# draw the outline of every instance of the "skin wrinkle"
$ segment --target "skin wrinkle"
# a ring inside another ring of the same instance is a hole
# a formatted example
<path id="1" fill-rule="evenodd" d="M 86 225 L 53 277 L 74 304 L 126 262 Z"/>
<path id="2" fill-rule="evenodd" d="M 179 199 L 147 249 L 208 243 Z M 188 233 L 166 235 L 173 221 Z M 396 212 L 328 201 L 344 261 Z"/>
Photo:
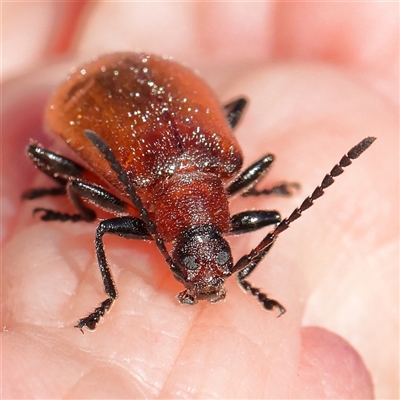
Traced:
<path id="1" fill-rule="evenodd" d="M 268 364 L 269 358 L 271 358 L 271 354 L 265 354 L 265 350 L 262 343 L 258 343 L 250 336 L 246 332 L 241 330 L 239 327 L 235 327 L 237 332 L 239 333 L 241 338 L 245 338 L 249 342 L 253 344 L 260 351 L 256 353 L 265 355 L 262 360 L 259 360 L 260 364 Z M 212 394 L 207 392 L 200 392 L 198 396 L 200 398 L 216 398 L 220 396 L 216 396 L 216 392 Z M 244 371 L 245 373 L 244 375 L 241 375 L 241 380 L 245 380 L 246 376 L 246 373 L 252 375 L 251 372 Z M 217 327 L 224 328 L 229 332 L 228 326 L 224 327 L 223 325 L 217 325 Z M 215 327 L 212 325 L 202 324 L 205 327 Z M 242 345 L 242 341 L 239 338 L 235 340 Z M 264 388 L 264 393 L 266 393 L 268 389 Z M 235 393 L 235 390 L 231 391 Z"/>
<path id="2" fill-rule="evenodd" d="M 169 380 L 173 373 L 176 365 L 178 365 L 180 357 L 182 354 L 186 345 L 187 341 L 188 340 L 184 340 L 183 342 L 182 340 L 182 345 L 176 355 L 175 361 L 174 362 L 171 366 L 169 373 L 167 374 L 165 378 L 162 386 L 158 394 L 159 398 L 162 398 L 162 395 L 169 381 Z M 191 333 L 195 326 L 195 321 L 200 318 L 202 312 L 203 312 L 204 308 L 202 306 L 200 310 L 198 313 L 195 318 L 194 317 L 193 323 L 185 336 L 185 338 L 189 338 Z"/>
<path id="3" fill-rule="evenodd" d="M 146 379 L 144 379 L 141 375 L 137 374 L 134 374 L 134 372 L 131 368 L 127 368 L 125 364 L 116 360 L 109 361 L 109 359 L 105 357 L 104 362 L 107 363 L 111 363 L 111 364 L 116 366 L 121 369 L 127 374 L 130 379 L 129 380 L 133 379 L 138 382 L 139 382 L 149 390 L 153 393 L 154 396 L 157 396 L 160 391 L 160 389 L 156 384 L 152 385 L 150 381 Z"/>

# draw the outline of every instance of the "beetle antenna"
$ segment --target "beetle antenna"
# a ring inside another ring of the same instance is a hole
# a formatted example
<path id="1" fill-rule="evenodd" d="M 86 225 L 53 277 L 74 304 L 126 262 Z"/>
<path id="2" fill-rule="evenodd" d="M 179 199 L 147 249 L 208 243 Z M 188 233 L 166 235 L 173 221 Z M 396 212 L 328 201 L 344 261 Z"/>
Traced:
<path id="1" fill-rule="evenodd" d="M 236 264 L 232 272 L 236 272 L 242 270 L 252 263 L 257 263 L 262 259 L 264 255 L 272 245 L 280 234 L 288 228 L 290 224 L 300 217 L 302 213 L 313 205 L 315 200 L 319 198 L 324 194 L 324 190 L 334 183 L 334 178 L 340 175 L 344 172 L 344 168 L 348 167 L 353 162 L 351 161 L 357 158 L 377 139 L 374 137 L 367 137 L 355 146 L 345 155 L 342 158 L 323 179 L 321 185 L 317 186 L 313 193 L 304 200 L 302 204 L 291 213 L 290 216 L 284 219 L 277 225 L 273 231 L 266 235 L 264 239 L 248 254 L 242 257 Z"/>
<path id="2" fill-rule="evenodd" d="M 176 268 L 165 246 L 164 240 L 159 237 L 155 224 L 150 218 L 148 213 L 143 204 L 134 187 L 130 181 L 125 171 L 106 142 L 101 139 L 97 133 L 91 130 L 85 130 L 84 134 L 97 149 L 102 153 L 104 157 L 109 163 L 112 169 L 117 175 L 119 180 L 125 187 L 126 192 L 131 199 L 133 204 L 139 212 L 140 217 L 144 222 L 150 234 L 154 236 L 156 244 L 166 261 L 172 269 Z"/>

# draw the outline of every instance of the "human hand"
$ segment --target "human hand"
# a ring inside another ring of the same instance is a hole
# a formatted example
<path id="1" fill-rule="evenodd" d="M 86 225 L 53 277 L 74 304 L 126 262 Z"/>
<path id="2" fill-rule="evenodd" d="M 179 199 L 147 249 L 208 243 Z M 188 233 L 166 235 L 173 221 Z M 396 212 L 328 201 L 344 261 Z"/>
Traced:
<path id="1" fill-rule="evenodd" d="M 286 306 L 288 313 L 276 320 L 276 314 L 265 312 L 253 298 L 239 290 L 234 279 L 229 280 L 227 302 L 215 305 L 179 306 L 174 296 L 180 289 L 153 245 L 107 237 L 105 245 L 121 297 L 96 331 L 83 336 L 72 326 L 104 298 L 93 247 L 94 224 L 43 223 L 30 214 L 35 205 L 18 201 L 22 190 L 33 186 L 31 180 L 38 175 L 27 160 L 17 164 L 30 137 L 43 139 L 37 129 L 48 89 L 43 84 L 59 82 L 77 61 L 69 61 L 61 67 L 50 67 L 7 84 L 2 94 L 8 94 L 3 125 L 3 193 L 3 212 L 7 238 L 3 254 L 3 366 L 3 389 L 9 392 L 5 397 L 124 398 L 167 397 L 274 398 L 363 398 L 372 397 L 372 381 L 357 352 L 340 337 L 319 327 L 326 327 L 340 334 L 358 349 L 372 374 L 378 397 L 395 397 L 397 374 L 390 359 L 395 353 L 390 345 L 398 341 L 394 320 L 398 303 L 396 299 L 397 213 L 398 198 L 394 190 L 397 156 L 392 148 L 398 131 L 391 63 L 383 58 L 372 66 L 352 52 L 343 54 L 338 30 L 311 39 L 308 32 L 322 32 L 318 19 L 296 28 L 296 23 L 282 24 L 292 30 L 293 40 L 303 44 L 303 54 L 285 41 L 289 31 L 279 28 L 280 21 L 307 21 L 305 8 L 283 6 L 274 15 L 275 29 L 268 29 L 267 18 L 255 28 L 231 23 L 239 10 L 216 4 L 197 6 L 208 17 L 198 31 L 187 3 L 180 18 L 188 24 L 174 29 L 153 29 L 153 36 L 144 35 L 155 13 L 141 5 L 124 14 L 139 17 L 128 34 L 118 34 L 128 26 L 123 21 L 110 32 L 118 38 L 134 38 L 117 46 L 168 54 L 202 72 L 224 101 L 244 93 L 252 102 L 236 134 L 245 154 L 245 166 L 269 150 L 278 158 L 264 185 L 283 180 L 300 181 L 303 190 L 292 198 L 238 199 L 231 204 L 234 213 L 249 207 L 279 209 L 285 217 L 308 195 L 346 151 L 365 136 L 379 136 L 375 144 L 343 174 L 322 199 L 284 234 L 249 280 Z M 116 51 L 116 41 L 101 43 L 104 20 L 110 21 L 112 8 L 97 5 L 89 15 L 76 58 L 88 58 L 103 51 Z M 376 50 L 376 41 L 366 44 L 361 40 L 364 26 L 354 13 L 354 24 L 345 42 L 349 48 Z M 232 239 L 235 260 L 257 244 L 264 232 Z M 172 21 L 178 16 L 178 7 L 162 3 L 163 21 Z M 332 57 L 331 65 L 318 64 L 318 44 Z M 45 200 L 51 208 L 69 208 L 67 202 Z M 349 19 L 344 11 L 336 9 L 337 26 Z M 274 62 L 280 59 L 290 60 L 297 56 L 308 63 Z M 387 15 L 382 12 L 380 24 L 387 24 Z M 388 31 L 385 45 L 389 46 L 392 32 Z M 309 15 L 321 8 L 308 6 Z M 175 36 L 178 28 L 189 34 Z M 262 46 L 257 42 L 265 34 Z M 264 32 L 277 33 L 274 38 Z"/>

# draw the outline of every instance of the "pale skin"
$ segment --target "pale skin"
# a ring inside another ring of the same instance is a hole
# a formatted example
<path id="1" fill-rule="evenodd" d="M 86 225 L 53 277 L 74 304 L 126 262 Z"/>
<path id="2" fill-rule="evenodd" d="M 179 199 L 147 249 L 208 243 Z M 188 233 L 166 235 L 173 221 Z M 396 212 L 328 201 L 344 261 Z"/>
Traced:
<path id="1" fill-rule="evenodd" d="M 35 71 L 4 86 L 3 149 L 2 179 L 4 243 L 2 261 L 3 303 L 2 316 L 3 398 L 369 398 L 376 397 L 397 398 L 398 311 L 397 284 L 398 236 L 398 144 L 398 84 L 396 80 L 396 26 L 390 23 L 393 10 L 365 5 L 345 10 L 331 4 L 329 13 L 336 29 L 321 21 L 322 5 L 284 6 L 278 10 L 261 9 L 273 13 L 272 20 L 236 28 L 241 10 L 216 3 L 197 7 L 196 12 L 207 16 L 202 27 L 195 20 L 182 27 L 147 32 L 151 8 L 139 5 L 132 12 L 136 21 L 127 27 L 115 17 L 113 34 L 123 31 L 124 47 L 171 54 L 197 70 L 212 84 L 223 102 L 244 94 L 252 102 L 236 133 L 245 155 L 245 167 L 266 152 L 273 152 L 278 160 L 262 184 L 263 188 L 284 180 L 301 182 L 302 189 L 290 198 L 233 199 L 232 213 L 253 208 L 278 209 L 284 218 L 308 195 L 345 152 L 366 136 L 378 136 L 378 140 L 342 174 L 321 199 L 283 234 L 249 280 L 285 306 L 288 313 L 277 319 L 278 312 L 265 312 L 254 298 L 240 290 L 233 276 L 227 283 L 227 301 L 214 305 L 202 303 L 192 307 L 179 305 L 175 297 L 181 289 L 153 244 L 106 237 L 106 249 L 119 292 L 118 300 L 95 332 L 82 334 L 72 327 L 104 298 L 92 240 L 97 224 L 42 222 L 30 213 L 37 206 L 72 211 L 67 201 L 55 198 L 21 203 L 19 194 L 26 188 L 52 184 L 21 155 L 30 137 L 64 153 L 65 147 L 48 139 L 38 128 L 44 105 L 46 81 L 56 84 L 78 61 L 70 60 L 59 69 L 48 67 L 42 75 Z M 91 9 L 78 48 L 79 59 L 117 49 L 101 37 L 103 20 L 112 13 L 112 2 Z M 269 229 L 230 240 L 235 260 L 251 249 Z M 188 2 L 183 8 L 163 3 L 164 22 L 194 18 Z M 271 30 L 271 23 L 284 25 L 289 19 L 288 30 Z M 186 28 L 185 35 L 177 35 L 176 30 Z M 28 89 L 37 81 L 39 88 Z M 292 63 L 293 58 L 307 63 Z"/>

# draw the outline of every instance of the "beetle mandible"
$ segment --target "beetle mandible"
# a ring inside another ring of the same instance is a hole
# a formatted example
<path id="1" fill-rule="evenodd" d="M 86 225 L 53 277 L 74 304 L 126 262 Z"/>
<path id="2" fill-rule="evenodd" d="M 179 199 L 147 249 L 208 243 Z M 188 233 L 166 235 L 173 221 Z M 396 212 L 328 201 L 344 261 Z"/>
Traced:
<path id="1" fill-rule="evenodd" d="M 86 164 L 87 168 L 67 158 L 45 149 L 33 140 L 27 150 L 29 157 L 37 168 L 56 181 L 58 187 L 30 189 L 22 197 L 32 200 L 45 196 L 67 195 L 79 213 L 71 214 L 36 207 L 33 212 L 40 212 L 43 221 L 95 221 L 96 215 L 90 204 L 105 210 L 117 216 L 100 222 L 95 233 L 95 248 L 104 288 L 107 298 L 86 317 L 79 320 L 75 327 L 93 329 L 118 296 L 117 291 L 104 250 L 103 239 L 104 234 L 113 234 L 130 239 L 153 240 L 176 278 L 186 289 L 178 294 L 178 302 L 193 305 L 200 299 L 214 303 L 224 299 L 226 294 L 224 283 L 229 276 L 236 273 L 239 285 L 258 299 L 267 310 L 278 309 L 281 316 L 286 309 L 278 302 L 252 286 L 246 279 L 269 251 L 278 236 L 322 195 L 324 191 L 348 165 L 371 145 L 375 138 L 369 136 L 352 148 L 333 168 L 309 197 L 283 221 L 277 211 L 253 210 L 231 215 L 229 211 L 229 199 L 235 195 L 258 195 L 274 193 L 288 195 L 298 186 L 294 183 L 284 183 L 271 189 L 258 190 L 255 186 L 268 170 L 274 159 L 272 154 L 266 154 L 241 173 L 243 159 L 241 150 L 232 132 L 238 123 L 246 106 L 246 98 L 239 98 L 222 107 L 209 86 L 190 70 L 169 59 L 141 53 L 118 53 L 101 57 L 77 69 L 59 88 L 50 101 L 45 115 L 50 129 L 60 136 Z M 234 263 L 226 236 L 252 232 L 270 225 L 275 226 L 254 249 Z M 166 242 L 172 242 L 172 252 L 167 252 Z"/>

